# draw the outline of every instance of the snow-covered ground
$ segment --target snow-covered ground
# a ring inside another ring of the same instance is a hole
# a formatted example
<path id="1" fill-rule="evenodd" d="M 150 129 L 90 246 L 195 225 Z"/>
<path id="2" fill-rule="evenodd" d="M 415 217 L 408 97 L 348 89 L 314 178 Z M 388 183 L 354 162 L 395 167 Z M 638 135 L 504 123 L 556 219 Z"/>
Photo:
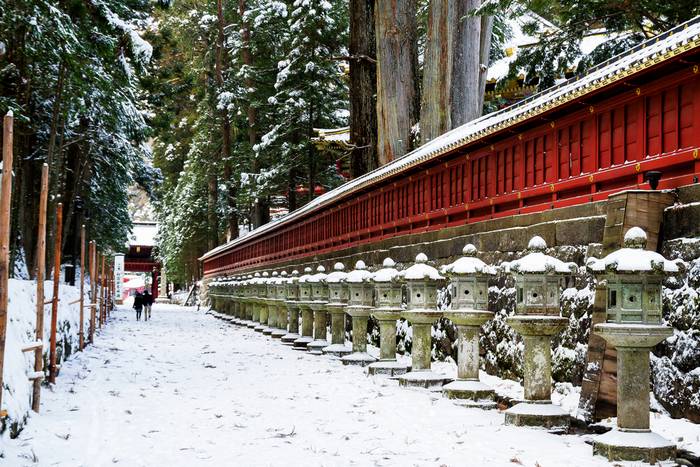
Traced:
<path id="1" fill-rule="evenodd" d="M 585 436 L 549 434 L 539 430 L 503 426 L 503 413 L 458 407 L 438 395 L 399 388 L 396 382 L 382 377 L 367 377 L 361 368 L 342 366 L 339 360 L 298 352 L 252 330 L 234 326 L 193 309 L 169 305 L 155 305 L 151 322 L 136 322 L 132 311 L 122 307 L 91 348 L 65 363 L 54 391 L 44 391 L 41 416 L 33 416 L 18 439 L 3 438 L 0 447 L 5 453 L 0 465 L 100 466 L 105 465 L 148 466 L 360 465 L 581 466 L 610 465 L 602 458 L 593 456 Z"/>

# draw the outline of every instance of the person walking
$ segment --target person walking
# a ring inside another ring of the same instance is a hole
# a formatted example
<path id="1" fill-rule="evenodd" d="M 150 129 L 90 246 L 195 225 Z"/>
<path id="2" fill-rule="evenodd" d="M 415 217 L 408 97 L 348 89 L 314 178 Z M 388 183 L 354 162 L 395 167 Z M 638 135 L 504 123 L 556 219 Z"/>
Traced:
<path id="1" fill-rule="evenodd" d="M 136 317 L 137 321 L 141 319 L 141 315 L 144 303 L 144 299 L 143 295 L 139 292 L 136 292 L 135 296 L 134 297 L 134 302 L 133 307 L 136 311 Z"/>
<path id="2" fill-rule="evenodd" d="M 143 297 L 144 319 L 146 321 L 150 319 L 151 315 L 151 311 L 154 300 L 153 301 L 153 296 L 150 294 L 148 290 L 145 290 L 144 293 Z"/>

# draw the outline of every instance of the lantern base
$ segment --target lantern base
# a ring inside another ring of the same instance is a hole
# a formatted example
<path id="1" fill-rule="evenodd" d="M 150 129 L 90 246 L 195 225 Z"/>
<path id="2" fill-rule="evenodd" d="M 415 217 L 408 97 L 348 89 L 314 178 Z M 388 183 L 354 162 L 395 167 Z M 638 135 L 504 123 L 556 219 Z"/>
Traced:
<path id="1" fill-rule="evenodd" d="M 278 328 L 274 328 L 271 334 L 271 337 L 276 339 L 280 339 L 281 338 L 288 333 L 287 332 L 285 329 Z"/>
<path id="2" fill-rule="evenodd" d="M 442 388 L 444 396 L 449 399 L 454 399 L 459 401 L 459 405 L 466 405 L 474 407 L 491 408 L 495 408 L 495 390 L 478 380 L 462 380 L 458 379 L 446 385 Z"/>
<path id="3" fill-rule="evenodd" d="M 622 431 L 618 429 L 614 429 L 609 432 L 599 436 L 593 442 L 593 454 L 603 456 L 612 461 L 640 461 L 655 465 L 660 461 L 675 458 L 676 452 L 676 445 L 659 435 L 650 431 Z"/>
<path id="4" fill-rule="evenodd" d="M 246 325 L 247 327 L 253 329 L 258 326 L 258 323 L 254 321 L 251 320 L 246 323 Z"/>
<path id="5" fill-rule="evenodd" d="M 354 352 L 341 358 L 342 363 L 345 365 L 367 366 L 377 361 L 377 359 L 365 352 Z"/>
<path id="6" fill-rule="evenodd" d="M 258 324 L 252 329 L 257 332 L 263 332 L 263 330 L 267 328 L 267 325 L 265 324 Z"/>
<path id="7" fill-rule="evenodd" d="M 293 344 L 293 348 L 297 350 L 304 350 L 304 351 L 308 350 L 307 347 L 308 344 L 313 341 L 313 338 L 309 336 L 302 336 L 294 341 Z"/>
<path id="8" fill-rule="evenodd" d="M 311 354 L 316 355 L 321 355 L 323 354 L 322 350 L 330 345 L 325 339 L 317 339 L 307 344 L 307 348 Z"/>
<path id="9" fill-rule="evenodd" d="M 368 375 L 385 375 L 393 377 L 394 376 L 404 375 L 411 370 L 411 366 L 397 361 L 396 359 L 391 360 L 382 360 L 372 363 L 368 367 Z"/>
<path id="10" fill-rule="evenodd" d="M 265 335 L 271 335 L 274 330 L 274 328 L 267 326 L 261 332 Z"/>
<path id="11" fill-rule="evenodd" d="M 297 333 L 287 333 L 281 337 L 281 342 L 286 345 L 293 345 L 296 340 L 300 338 L 300 335 Z"/>
<path id="12" fill-rule="evenodd" d="M 440 391 L 444 385 L 452 381 L 452 379 L 441 374 L 434 372 L 431 370 L 413 370 L 399 377 L 399 385 L 404 387 L 417 388 L 422 388 L 434 391 Z"/>
<path id="13" fill-rule="evenodd" d="M 505 424 L 508 425 L 545 428 L 549 431 L 556 432 L 568 432 L 570 421 L 570 416 L 558 405 L 553 404 L 551 401 L 525 401 L 515 405 L 505 412 Z"/>
<path id="14" fill-rule="evenodd" d="M 325 354 L 337 357 L 342 357 L 348 355 L 352 353 L 352 349 L 348 347 L 343 344 L 332 344 L 322 349 L 323 354 Z"/>

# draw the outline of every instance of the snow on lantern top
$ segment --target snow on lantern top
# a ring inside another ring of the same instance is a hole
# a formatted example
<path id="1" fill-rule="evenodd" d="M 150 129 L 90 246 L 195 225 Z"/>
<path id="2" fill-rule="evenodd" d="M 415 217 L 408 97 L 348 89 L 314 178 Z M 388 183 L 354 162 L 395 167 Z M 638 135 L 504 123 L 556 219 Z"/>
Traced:
<path id="1" fill-rule="evenodd" d="M 437 269 L 427 264 L 428 258 L 424 253 L 419 253 L 415 259 L 415 263 L 404 271 L 401 274 L 404 279 L 408 281 L 421 280 L 427 280 L 436 281 L 445 279 L 440 274 Z"/>
<path id="2" fill-rule="evenodd" d="M 312 276 L 309 280 L 311 284 L 312 288 L 312 296 L 314 300 L 319 301 L 328 301 L 328 287 L 326 286 L 326 282 L 327 274 L 325 274 L 325 266 L 319 265 L 316 270 L 318 272 Z"/>
<path id="3" fill-rule="evenodd" d="M 408 295 L 408 311 L 427 310 L 435 310 L 437 305 L 436 300 L 437 288 L 442 282 L 444 278 L 437 269 L 427 264 L 428 257 L 424 253 L 419 253 L 416 257 L 415 264 L 410 267 L 400 274 L 407 281 Z"/>
<path id="4" fill-rule="evenodd" d="M 534 236 L 527 245 L 530 253 L 520 259 L 504 264 L 505 270 L 513 274 L 516 282 L 516 314 L 560 316 L 560 283 L 564 275 L 571 274 L 577 270 L 576 264 L 564 262 L 544 253 L 547 247 L 546 243 L 540 236 Z"/>
<path id="5" fill-rule="evenodd" d="M 309 267 L 304 268 L 304 274 L 299 279 L 299 299 L 303 301 L 311 300 L 312 294 L 312 287 L 310 282 L 312 275 L 313 270 Z"/>
<path id="6" fill-rule="evenodd" d="M 400 309 L 402 304 L 402 284 L 400 280 L 401 276 L 400 272 L 394 267 L 395 263 L 391 258 L 387 257 L 383 262 L 382 269 L 376 271 L 372 278 L 375 287 L 377 300 L 377 308 L 382 309 Z"/>
<path id="7" fill-rule="evenodd" d="M 299 274 L 298 270 L 293 270 L 290 277 L 287 279 L 286 288 L 286 300 L 297 300 L 299 295 L 299 288 L 298 284 L 299 280 Z"/>
<path id="8" fill-rule="evenodd" d="M 372 274 L 367 268 L 363 260 L 358 260 L 355 265 L 355 269 L 349 273 L 346 278 L 346 282 L 348 286 L 349 300 L 349 306 L 360 307 L 371 307 L 373 300 L 373 287 L 370 281 Z"/>
<path id="9" fill-rule="evenodd" d="M 343 263 L 337 261 L 334 265 L 334 271 L 329 274 L 326 279 L 329 289 L 329 299 L 335 303 L 344 304 L 348 299 L 348 290 L 345 281 L 348 274 L 344 271 L 345 267 Z"/>
<path id="10" fill-rule="evenodd" d="M 467 244 L 463 250 L 463 256 L 452 263 L 442 267 L 441 272 L 450 278 L 452 305 L 452 310 L 480 310 L 484 311 L 488 309 L 488 281 L 490 277 L 496 274 L 495 268 L 486 264 L 476 256 L 477 250 L 473 244 Z"/>
<path id="11" fill-rule="evenodd" d="M 678 272 L 678 266 L 654 251 L 645 250 L 647 242 L 647 235 L 640 227 L 633 227 L 625 234 L 623 247 L 611 253 L 602 259 L 590 258 L 587 263 L 587 269 L 606 283 L 607 293 L 606 302 L 607 322 L 623 324 L 661 324 L 662 299 L 661 294 L 664 275 Z"/>

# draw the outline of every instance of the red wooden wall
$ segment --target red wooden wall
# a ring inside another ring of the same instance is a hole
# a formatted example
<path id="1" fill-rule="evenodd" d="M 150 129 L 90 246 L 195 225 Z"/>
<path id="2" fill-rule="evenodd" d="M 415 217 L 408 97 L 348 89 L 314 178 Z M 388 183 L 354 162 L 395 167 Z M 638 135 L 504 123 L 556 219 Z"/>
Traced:
<path id="1" fill-rule="evenodd" d="M 377 182 L 370 191 L 313 213 L 304 220 L 268 232 L 259 238 L 246 242 L 205 261 L 204 274 L 211 275 L 341 249 L 394 236 L 431 230 L 514 214 L 532 212 L 604 199 L 616 191 L 644 186 L 643 172 L 660 169 L 663 173 L 660 188 L 670 188 L 695 182 L 700 171 L 698 149 L 700 145 L 700 75 L 691 71 L 683 71 L 637 88 L 631 88 L 593 105 L 580 104 L 572 111 L 553 121 L 544 121 L 523 133 L 506 135 L 488 144 L 474 145 L 454 152 L 446 159 L 430 162 L 395 179 Z"/>

